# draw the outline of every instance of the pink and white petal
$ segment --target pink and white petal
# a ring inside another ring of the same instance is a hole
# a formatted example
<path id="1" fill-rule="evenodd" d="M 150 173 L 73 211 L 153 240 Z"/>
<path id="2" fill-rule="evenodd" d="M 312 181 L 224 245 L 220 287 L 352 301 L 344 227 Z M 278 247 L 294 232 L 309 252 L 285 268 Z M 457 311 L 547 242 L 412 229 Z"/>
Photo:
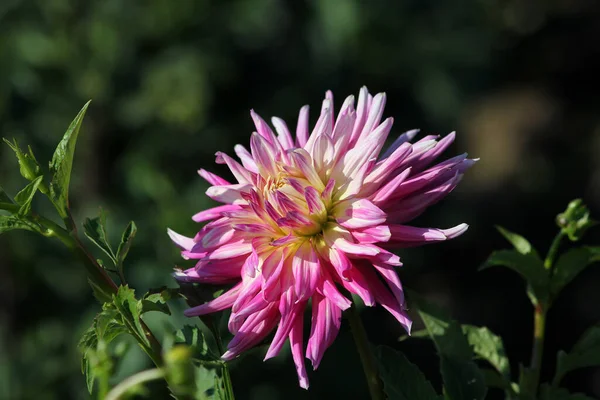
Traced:
<path id="1" fill-rule="evenodd" d="M 403 307 L 405 303 L 405 298 L 403 288 L 400 280 L 397 273 L 393 267 L 389 265 L 384 263 L 374 262 L 373 266 L 380 274 L 392 292 L 400 306 Z"/>
<path id="2" fill-rule="evenodd" d="M 251 151 L 260 173 L 263 177 L 276 176 L 278 171 L 277 170 L 275 152 L 275 150 L 269 142 L 262 136 L 256 133 L 253 133 L 250 140 Z"/>
<path id="3" fill-rule="evenodd" d="M 243 239 L 237 241 L 228 243 L 216 249 L 209 254 L 207 258 L 209 260 L 224 260 L 248 254 L 252 252 L 252 243 L 251 243 Z"/>
<path id="4" fill-rule="evenodd" d="M 212 186 L 207 189 L 206 194 L 207 196 L 216 201 L 228 204 L 246 204 L 246 199 L 245 201 L 241 193 L 248 192 L 252 186 L 247 184 L 232 184 L 230 185 Z"/>
<path id="5" fill-rule="evenodd" d="M 390 146 L 384 153 L 381 157 L 382 160 L 387 158 L 393 154 L 399 147 L 407 143 L 412 141 L 420 131 L 419 129 L 414 129 L 406 132 L 400 135 Z"/>
<path id="6" fill-rule="evenodd" d="M 377 226 L 364 228 L 359 230 L 352 230 L 351 233 L 354 238 L 360 243 L 365 244 L 369 244 L 381 242 L 385 242 L 389 241 L 391 237 L 391 233 L 389 227 L 385 225 L 379 225 Z"/>
<path id="7" fill-rule="evenodd" d="M 243 146 L 239 144 L 234 146 L 234 150 L 236 154 L 240 159 L 244 167 L 249 171 L 255 174 L 259 172 L 256 163 L 253 158 L 249 151 Z"/>
<path id="8" fill-rule="evenodd" d="M 299 247 L 295 254 L 292 255 L 292 271 L 294 278 L 294 288 L 297 299 L 298 302 L 308 300 L 313 294 L 321 278 L 320 269 L 320 263 L 319 258 L 309 242 L 307 241 Z"/>
<path id="9" fill-rule="evenodd" d="M 238 205 L 232 205 L 229 204 L 225 205 L 219 206 L 202 211 L 196 214 L 191 219 L 196 222 L 202 222 L 214 219 L 221 216 L 222 213 L 225 212 L 241 210 L 241 207 Z"/>
<path id="10" fill-rule="evenodd" d="M 296 132 L 296 146 L 301 148 L 305 146 L 308 140 L 309 136 L 309 106 L 305 105 L 300 109 L 298 120 Z"/>
<path id="11" fill-rule="evenodd" d="M 342 226 L 349 229 L 357 229 L 380 225 L 386 221 L 386 214 L 372 202 L 366 199 L 353 199 L 351 200 L 343 201 L 336 205 L 333 211 L 333 215 L 338 223 Z"/>
<path id="12" fill-rule="evenodd" d="M 384 204 L 391 198 L 395 198 L 396 194 L 401 186 L 412 172 L 410 167 L 399 174 L 390 181 L 377 190 L 372 197 L 371 200 L 374 204 L 380 206 Z"/>
<path id="13" fill-rule="evenodd" d="M 290 149 L 295 147 L 291 134 L 287 125 L 282 119 L 274 116 L 271 120 L 274 127 L 278 135 L 277 138 L 284 150 L 285 149 Z"/>
<path id="14" fill-rule="evenodd" d="M 185 250 L 190 250 L 194 247 L 195 243 L 196 242 L 192 239 L 177 233 L 169 228 L 168 227 L 167 232 L 172 241 L 179 247 Z"/>
<path id="15" fill-rule="evenodd" d="M 216 186 L 231 185 L 231 183 L 217 175 L 207 171 L 203 169 L 199 169 L 201 170 L 198 170 L 198 174 L 203 178 L 210 184 Z"/>
<path id="16" fill-rule="evenodd" d="M 212 301 L 206 303 L 195 307 L 193 307 L 184 311 L 184 315 L 188 317 L 203 315 L 214 312 L 223 310 L 232 306 L 235 301 L 240 293 L 243 284 L 239 283 L 231 289 Z"/>
<path id="17" fill-rule="evenodd" d="M 293 322 L 289 335 L 291 350 L 299 381 L 300 388 L 307 389 L 309 388 L 309 383 L 304 360 L 303 341 L 303 320 L 302 316 L 298 316 Z"/>
<path id="18" fill-rule="evenodd" d="M 221 159 L 228 167 L 236 179 L 240 184 L 250 184 L 254 181 L 250 172 L 235 160 L 226 154 L 221 152 L 216 153 L 218 159 Z"/>

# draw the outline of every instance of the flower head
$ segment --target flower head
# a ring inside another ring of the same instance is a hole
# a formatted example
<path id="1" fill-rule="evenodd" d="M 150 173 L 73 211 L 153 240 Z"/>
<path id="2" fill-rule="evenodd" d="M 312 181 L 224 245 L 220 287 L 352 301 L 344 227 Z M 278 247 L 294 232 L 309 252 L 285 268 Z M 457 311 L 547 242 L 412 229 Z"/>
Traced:
<path id="1" fill-rule="evenodd" d="M 241 163 L 224 153 L 216 153 L 216 162 L 228 166 L 237 182 L 232 183 L 203 169 L 198 173 L 212 185 L 205 194 L 223 204 L 196 214 L 193 219 L 198 222 L 210 221 L 191 239 L 170 231 L 171 238 L 181 247 L 183 258 L 199 260 L 195 267 L 175 274 L 179 280 L 208 283 L 234 283 L 233 287 L 216 299 L 185 311 L 186 316 L 196 316 L 232 308 L 228 329 L 235 335 L 222 359 L 229 360 L 262 341 L 266 336 L 275 331 L 265 359 L 276 356 L 288 337 L 301 386 L 307 389 L 308 381 L 303 358 L 305 354 L 316 370 L 327 347 L 332 344 L 340 328 L 342 312 L 352 305 L 347 292 L 358 295 L 367 306 L 382 305 L 410 332 L 411 321 L 406 315 L 403 288 L 394 268 L 402 265 L 399 258 L 389 250 L 451 239 L 466 231 L 468 225 L 462 224 L 450 229 L 418 228 L 404 225 L 455 189 L 464 172 L 475 162 L 464 154 L 432 166 L 434 161 L 454 140 L 454 132 L 444 137 L 427 136 L 411 144 L 418 131 L 409 131 L 399 136 L 386 150 L 382 151 L 393 122 L 391 118 L 381 121 L 386 98 L 382 93 L 372 96 L 363 86 L 355 109 L 353 95 L 347 98 L 335 117 L 332 92 L 327 92 L 319 118 L 313 130 L 309 132 L 308 105 L 301 108 L 294 138 L 285 122 L 277 117 L 272 119 L 273 130 L 259 115 L 250 112 L 256 128 L 250 139 L 250 152 L 240 144 L 234 149 Z M 305 349 L 303 338 L 303 314 L 310 300 L 312 304 L 311 332 Z"/>

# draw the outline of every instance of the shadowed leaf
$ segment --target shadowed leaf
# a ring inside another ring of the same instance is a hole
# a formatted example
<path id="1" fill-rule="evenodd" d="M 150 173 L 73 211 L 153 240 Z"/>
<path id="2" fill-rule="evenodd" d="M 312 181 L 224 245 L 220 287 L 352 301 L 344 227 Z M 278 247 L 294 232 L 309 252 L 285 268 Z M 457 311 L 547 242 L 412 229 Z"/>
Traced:
<path id="1" fill-rule="evenodd" d="M 418 367 L 413 364 L 401 353 L 389 347 L 381 346 L 375 350 L 375 357 L 378 363 L 378 368 L 380 377 L 384 385 L 384 390 L 389 400 L 441 400 L 442 397 L 438 395 Z"/>

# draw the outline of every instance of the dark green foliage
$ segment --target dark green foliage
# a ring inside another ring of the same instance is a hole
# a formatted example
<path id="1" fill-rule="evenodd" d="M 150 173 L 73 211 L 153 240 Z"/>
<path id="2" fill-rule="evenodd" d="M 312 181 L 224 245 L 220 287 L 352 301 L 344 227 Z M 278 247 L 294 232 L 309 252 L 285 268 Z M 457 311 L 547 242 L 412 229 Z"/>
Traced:
<path id="1" fill-rule="evenodd" d="M 384 385 L 384 390 L 389 400 L 441 400 L 442 397 L 438 395 L 420 370 L 406 358 L 403 354 L 385 346 L 380 346 L 375 351 L 375 356 L 378 362 L 379 373 Z"/>

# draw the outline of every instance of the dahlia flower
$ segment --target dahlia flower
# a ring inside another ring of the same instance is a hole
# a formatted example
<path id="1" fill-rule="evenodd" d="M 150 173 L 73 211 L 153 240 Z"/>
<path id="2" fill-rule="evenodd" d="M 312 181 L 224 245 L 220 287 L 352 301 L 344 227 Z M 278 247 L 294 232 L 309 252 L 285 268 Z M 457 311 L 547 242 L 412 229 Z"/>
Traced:
<path id="1" fill-rule="evenodd" d="M 264 360 L 277 356 L 288 337 L 301 388 L 309 388 L 304 356 L 317 368 L 325 351 L 333 342 L 340 328 L 342 312 L 352 305 L 348 292 L 357 295 L 368 306 L 379 304 L 389 311 L 409 333 L 411 322 L 406 313 L 403 289 L 395 269 L 403 264 L 391 250 L 451 239 L 465 232 L 468 226 L 461 224 L 449 229 L 421 228 L 405 225 L 454 189 L 464 173 L 475 161 L 463 154 L 432 166 L 433 162 L 455 140 L 454 132 L 442 138 L 431 135 L 411 144 L 417 130 L 404 132 L 382 153 L 393 122 L 392 117 L 381 121 L 387 96 L 382 93 L 372 96 L 363 86 L 355 109 L 353 96 L 347 97 L 335 118 L 332 93 L 327 91 L 316 126 L 309 131 L 309 106 L 300 108 L 295 139 L 285 122 L 277 117 L 272 119 L 273 130 L 255 111 L 250 112 L 257 131 L 250 137 L 250 152 L 240 144 L 233 147 L 241 163 L 223 152 L 216 153 L 216 163 L 227 165 L 235 179 L 234 183 L 203 169 L 198 172 L 211 186 L 206 193 L 211 199 L 224 204 L 193 215 L 195 222 L 210 221 L 192 239 L 169 231 L 172 240 L 180 247 L 184 258 L 199 260 L 194 268 L 175 273 L 176 278 L 183 281 L 218 284 L 233 283 L 233 287 L 216 299 L 185 311 L 186 316 L 197 316 L 231 308 L 228 328 L 234 336 L 221 359 L 230 360 L 262 341 L 275 330 Z M 306 347 L 303 338 L 303 314 L 310 301 L 312 306 L 311 328 Z"/>

